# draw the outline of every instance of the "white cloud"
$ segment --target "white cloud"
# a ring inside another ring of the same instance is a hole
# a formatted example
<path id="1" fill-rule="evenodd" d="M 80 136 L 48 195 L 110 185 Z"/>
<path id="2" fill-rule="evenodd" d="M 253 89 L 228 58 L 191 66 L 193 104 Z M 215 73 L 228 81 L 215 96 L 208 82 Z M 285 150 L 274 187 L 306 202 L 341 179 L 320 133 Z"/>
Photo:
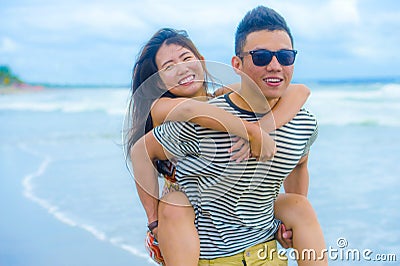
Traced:
<path id="1" fill-rule="evenodd" d="M 353 33 L 353 38 L 348 43 L 348 48 L 351 53 L 357 57 L 372 61 L 376 63 L 384 62 L 390 59 L 392 62 L 400 60 L 400 54 L 396 52 L 397 48 L 396 46 L 400 41 L 400 35 L 398 30 L 400 23 L 400 9 L 380 9 L 367 9 L 361 14 L 362 22 Z"/>
<path id="2" fill-rule="evenodd" d="M 113 30 L 119 30 L 128 28 L 143 29 L 145 30 L 147 26 L 146 23 L 137 16 L 133 15 L 135 10 L 138 5 L 117 6 L 112 5 L 96 4 L 84 4 L 83 7 L 73 11 L 71 18 L 75 24 L 85 27 L 89 27 L 89 28 L 98 32 Z"/>
<path id="3" fill-rule="evenodd" d="M 16 52 L 18 49 L 19 45 L 13 40 L 7 37 L 2 37 L 0 41 L 0 52 L 7 53 Z"/>
<path id="4" fill-rule="evenodd" d="M 120 36 L 129 29 L 136 30 L 144 30 L 148 29 L 145 22 L 135 15 L 139 4 L 114 5 L 114 3 L 81 3 L 77 4 L 66 2 L 49 2 L 39 6 L 19 6 L 8 12 L 10 23 L 14 29 L 20 31 L 24 28 L 27 33 L 41 34 L 50 33 L 54 35 L 74 36 L 77 35 L 86 34 L 105 36 L 112 36 L 121 32 Z"/>
<path id="5" fill-rule="evenodd" d="M 289 24 L 296 34 L 312 39 L 331 38 L 336 38 L 337 34 L 342 34 L 360 23 L 360 17 L 357 0 L 332 0 L 330 1 L 312 1 L 312 4 L 306 4 L 302 1 L 295 1 L 276 3 L 276 5 L 282 12 Z"/>
<path id="6" fill-rule="evenodd" d="M 170 27 L 187 30 L 194 42 L 207 59 L 228 63 L 233 53 L 234 33 L 237 25 L 246 12 L 258 5 L 266 5 L 276 10 L 285 17 L 294 34 L 296 48 L 300 50 L 297 69 L 309 74 L 312 67 L 316 78 L 329 72 L 334 77 L 340 70 L 330 65 L 333 60 L 350 76 L 356 61 L 360 74 L 365 69 L 366 74 L 372 66 L 381 73 L 394 72 L 397 68 L 394 64 L 395 60 L 385 60 L 390 57 L 400 59 L 397 50 L 397 45 L 400 41 L 400 35 L 396 33 L 400 23 L 400 13 L 397 2 L 393 0 L 385 0 L 385 5 L 374 0 L 302 0 L 252 0 L 232 2 L 228 0 L 214 1 L 210 0 L 196 1 L 189 4 L 187 0 L 156 1 L 152 0 L 116 0 L 112 2 L 100 0 L 61 0 L 56 2 L 48 0 L 37 1 L 33 4 L 30 0 L 8 1 L 0 10 L 3 25 L 0 29 L 0 63 L 6 63 L 21 70 L 29 62 L 38 74 L 34 77 L 39 81 L 44 81 L 50 77 L 61 80 L 60 72 L 69 83 L 87 77 L 89 70 L 93 75 L 93 81 L 104 78 L 100 71 L 112 69 L 117 73 L 129 72 L 137 52 L 156 30 L 162 27 Z M 57 62 L 63 69 L 55 73 L 50 66 Z M 315 69 L 315 61 L 326 66 Z M 22 75 L 28 75 L 32 70 L 28 70 Z M 115 75 L 116 80 L 122 76 Z"/>
<path id="7" fill-rule="evenodd" d="M 360 17 L 359 12 L 357 6 L 359 1 L 355 0 L 332 0 L 326 5 L 328 6 L 323 7 L 323 12 L 329 16 L 325 17 L 330 20 L 330 23 L 358 24 L 360 21 Z"/>

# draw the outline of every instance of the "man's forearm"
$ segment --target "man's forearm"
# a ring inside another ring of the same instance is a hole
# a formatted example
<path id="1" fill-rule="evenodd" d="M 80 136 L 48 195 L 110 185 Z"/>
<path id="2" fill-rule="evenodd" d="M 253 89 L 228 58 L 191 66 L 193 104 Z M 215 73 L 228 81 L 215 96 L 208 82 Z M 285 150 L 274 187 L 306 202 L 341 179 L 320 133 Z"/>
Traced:
<path id="1" fill-rule="evenodd" d="M 297 175 L 296 177 L 292 176 L 287 176 L 290 178 L 285 180 L 284 185 L 285 193 L 293 193 L 302 195 L 306 197 L 307 197 L 308 192 L 309 180 L 308 172 L 307 174 L 303 173 L 302 175 Z M 291 175 L 294 174 L 293 172 Z"/>
<path id="2" fill-rule="evenodd" d="M 301 159 L 299 163 L 293 170 L 286 178 L 284 182 L 284 188 L 286 193 L 294 193 L 303 195 L 307 197 L 309 184 L 308 160 L 308 154 Z"/>

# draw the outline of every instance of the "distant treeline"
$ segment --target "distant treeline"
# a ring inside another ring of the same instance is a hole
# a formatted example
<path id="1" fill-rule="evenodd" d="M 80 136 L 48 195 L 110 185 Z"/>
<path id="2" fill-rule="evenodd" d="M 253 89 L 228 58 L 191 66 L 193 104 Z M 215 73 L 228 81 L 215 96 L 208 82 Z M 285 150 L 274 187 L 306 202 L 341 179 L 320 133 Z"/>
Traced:
<path id="1" fill-rule="evenodd" d="M 0 65 L 0 85 L 6 86 L 16 84 L 20 84 L 24 82 L 19 78 L 19 77 L 14 74 L 8 66 Z"/>

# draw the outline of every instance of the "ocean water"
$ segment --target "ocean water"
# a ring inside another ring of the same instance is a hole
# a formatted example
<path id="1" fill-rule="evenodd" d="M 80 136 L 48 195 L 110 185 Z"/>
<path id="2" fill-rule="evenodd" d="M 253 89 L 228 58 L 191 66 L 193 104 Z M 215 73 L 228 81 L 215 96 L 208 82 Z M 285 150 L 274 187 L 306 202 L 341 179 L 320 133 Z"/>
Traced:
<path id="1" fill-rule="evenodd" d="M 29 200 L 37 204 L 67 226 L 74 226 L 90 232 L 97 239 L 131 252 L 134 257 L 147 258 L 143 244 L 146 227 L 145 214 L 138 199 L 132 178 L 126 166 L 122 146 L 122 129 L 129 93 L 129 88 L 57 88 L 35 93 L 0 95 L 0 158 L 6 172 L 2 172 L 0 178 L 11 178 L 20 180 L 22 194 Z M 364 265 L 368 262 L 374 265 L 397 265 L 400 260 L 400 212 L 397 205 L 400 201 L 400 166 L 399 162 L 400 156 L 400 83 L 350 83 L 322 84 L 318 83 L 308 84 L 313 92 L 306 106 L 318 117 L 320 130 L 318 138 L 312 148 L 309 161 L 310 179 L 309 198 L 316 210 L 325 235 L 331 265 Z M 6 159 L 10 151 L 20 154 L 21 162 L 11 162 Z M 12 176 L 13 171 L 7 170 L 20 165 L 24 170 L 23 176 Z M 146 265 L 154 265 L 149 260 Z M 359 251 L 360 259 L 355 255 Z M 398 263 L 388 261 L 396 259 Z"/>

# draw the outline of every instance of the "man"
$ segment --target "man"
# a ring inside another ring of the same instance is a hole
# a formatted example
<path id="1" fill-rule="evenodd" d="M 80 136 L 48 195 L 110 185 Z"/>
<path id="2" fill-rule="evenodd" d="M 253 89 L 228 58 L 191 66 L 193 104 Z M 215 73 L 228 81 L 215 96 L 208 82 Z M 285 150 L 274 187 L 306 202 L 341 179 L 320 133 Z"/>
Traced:
<path id="1" fill-rule="evenodd" d="M 257 255 L 259 250 L 266 246 L 276 249 L 275 233 L 281 223 L 274 218 L 274 202 L 284 181 L 285 191 L 306 195 L 308 187 L 308 151 L 317 134 L 317 125 L 315 117 L 303 108 L 289 123 L 273 132 L 277 146 L 277 151 L 272 161 L 261 162 L 253 159 L 241 163 L 230 162 L 231 155 L 228 151 L 232 137 L 227 133 L 210 130 L 188 122 L 168 122 L 154 129 L 146 140 L 147 151 L 151 160 L 164 159 L 164 155 L 156 144 L 161 144 L 170 156 L 177 158 L 176 177 L 180 186 L 188 198 L 195 211 L 194 219 L 200 241 L 200 265 L 264 265 L 265 261 Z M 293 48 L 293 39 L 284 19 L 273 10 L 260 6 L 247 13 L 237 28 L 235 43 L 235 55 L 232 59 L 232 66 L 241 77 L 241 89 L 209 102 L 251 122 L 257 121 L 277 103 L 292 79 L 296 52 Z M 287 265 L 286 261 L 281 261 L 275 256 L 276 261 L 270 261 L 268 265 Z M 179 197 L 171 200 L 180 204 Z M 175 230 L 179 235 L 179 226 Z"/>

